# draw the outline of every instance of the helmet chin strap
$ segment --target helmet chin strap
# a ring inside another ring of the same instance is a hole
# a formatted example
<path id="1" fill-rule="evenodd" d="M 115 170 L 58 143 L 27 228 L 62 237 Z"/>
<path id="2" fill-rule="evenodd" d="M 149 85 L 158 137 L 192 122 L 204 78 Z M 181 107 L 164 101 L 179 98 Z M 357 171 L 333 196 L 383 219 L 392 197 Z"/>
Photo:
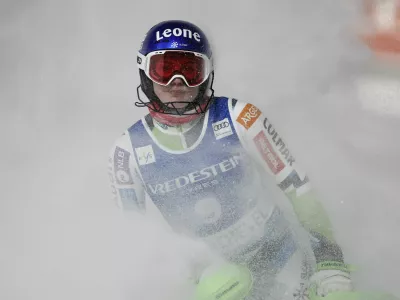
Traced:
<path id="1" fill-rule="evenodd" d="M 213 71 L 210 75 L 211 76 L 200 89 L 199 93 L 200 93 L 192 103 L 196 105 L 191 105 L 190 110 L 179 113 L 179 109 L 174 109 L 173 104 L 170 108 L 168 104 L 163 104 L 154 93 L 151 80 L 140 70 L 141 84 L 137 88 L 137 95 L 138 101 L 134 103 L 138 107 L 147 107 L 151 116 L 159 122 L 169 126 L 175 126 L 191 122 L 197 119 L 205 114 L 214 97 L 213 83 L 214 79 L 214 75 Z M 151 101 L 152 95 L 156 100 Z M 203 100 L 199 102 L 199 95 Z"/>
<path id="2" fill-rule="evenodd" d="M 199 100 L 186 101 L 162 102 L 154 93 L 154 97 L 158 101 L 150 101 L 149 97 L 143 92 L 140 84 L 137 88 L 137 94 L 139 102 L 135 102 L 136 107 L 147 107 L 151 111 L 157 112 L 161 114 L 167 114 L 184 116 L 185 115 L 197 114 L 201 114 L 205 112 L 204 108 L 208 107 L 196 102 Z M 207 95 L 202 96 L 209 99 L 213 97 L 213 90 L 211 93 L 207 93 Z M 181 105 L 182 103 L 187 105 L 181 108 L 176 107 L 177 104 Z M 194 113 L 187 113 L 192 112 Z M 147 100 L 147 102 L 144 101 Z"/>
<path id="3" fill-rule="evenodd" d="M 159 122 L 166 125 L 171 126 L 179 125 L 191 122 L 195 120 L 204 115 L 204 114 L 207 110 L 207 108 L 212 100 L 210 97 L 206 97 L 209 98 L 197 107 L 195 107 L 195 110 L 203 113 L 191 114 L 176 115 L 174 114 L 166 114 L 162 112 L 157 112 L 156 110 L 152 109 L 151 105 L 148 106 L 149 112 L 151 116 Z"/>
<path id="4" fill-rule="evenodd" d="M 214 94 L 213 88 L 210 88 L 207 93 L 203 96 L 205 100 L 200 104 L 195 105 L 192 110 L 198 112 L 193 114 L 167 114 L 158 110 L 159 109 L 154 109 L 159 104 L 155 103 L 151 103 L 150 105 L 147 105 L 150 115 L 159 122 L 166 125 L 170 126 L 174 126 L 192 122 L 193 121 L 204 115 L 205 112 L 207 111 Z M 190 102 L 187 103 L 190 105 Z"/>
<path id="5" fill-rule="evenodd" d="M 173 115 L 161 113 L 155 111 L 149 108 L 149 112 L 152 118 L 163 124 L 170 126 L 175 126 L 187 123 L 189 123 L 201 117 L 202 115 L 203 114 L 183 115 Z"/>

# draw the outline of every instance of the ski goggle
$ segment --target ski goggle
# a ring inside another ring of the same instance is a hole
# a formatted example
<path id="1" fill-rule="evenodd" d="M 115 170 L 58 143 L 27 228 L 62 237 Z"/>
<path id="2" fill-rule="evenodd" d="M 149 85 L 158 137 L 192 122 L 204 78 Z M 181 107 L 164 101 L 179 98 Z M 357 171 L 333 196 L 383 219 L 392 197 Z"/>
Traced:
<path id="1" fill-rule="evenodd" d="M 184 51 L 165 50 L 159 51 L 152 52 L 145 56 L 139 53 L 137 62 L 140 69 L 144 70 L 145 74 L 155 83 L 165 86 L 169 85 L 175 78 L 180 78 L 190 87 L 195 87 L 200 85 L 207 80 L 208 77 L 212 70 L 212 62 L 207 56 L 199 53 Z"/>

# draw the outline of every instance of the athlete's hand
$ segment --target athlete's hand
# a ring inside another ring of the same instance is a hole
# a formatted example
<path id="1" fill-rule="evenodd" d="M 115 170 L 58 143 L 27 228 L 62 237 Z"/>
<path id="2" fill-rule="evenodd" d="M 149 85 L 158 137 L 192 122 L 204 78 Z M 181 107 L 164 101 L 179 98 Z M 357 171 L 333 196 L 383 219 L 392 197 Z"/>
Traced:
<path id="1" fill-rule="evenodd" d="M 247 267 L 223 262 L 223 263 L 212 265 L 208 267 L 203 271 L 196 288 L 196 300 L 230 300 L 234 299 L 241 300 L 247 296 L 252 287 L 252 276 L 250 271 Z"/>
<path id="2" fill-rule="evenodd" d="M 317 295 L 315 296 L 323 297 L 333 292 L 342 291 L 352 291 L 353 289 L 352 280 L 351 282 L 350 274 L 347 272 L 339 270 L 320 270 L 313 274 L 310 279 L 309 292 L 309 298 L 312 299 L 312 295 Z"/>

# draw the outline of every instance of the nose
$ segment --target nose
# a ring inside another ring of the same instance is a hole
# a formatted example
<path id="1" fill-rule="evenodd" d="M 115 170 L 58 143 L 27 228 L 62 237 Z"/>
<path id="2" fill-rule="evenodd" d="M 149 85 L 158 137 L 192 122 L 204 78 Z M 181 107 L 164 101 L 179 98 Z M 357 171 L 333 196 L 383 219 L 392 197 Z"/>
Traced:
<path id="1" fill-rule="evenodd" d="M 173 86 L 181 86 L 185 85 L 185 83 L 182 78 L 175 78 L 170 84 Z"/>

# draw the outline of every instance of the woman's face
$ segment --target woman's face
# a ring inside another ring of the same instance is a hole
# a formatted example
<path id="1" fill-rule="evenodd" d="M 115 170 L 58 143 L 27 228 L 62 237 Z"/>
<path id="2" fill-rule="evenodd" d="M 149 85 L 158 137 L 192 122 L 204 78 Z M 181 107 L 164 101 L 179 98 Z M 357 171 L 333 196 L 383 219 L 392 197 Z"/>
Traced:
<path id="1" fill-rule="evenodd" d="M 170 84 L 166 86 L 160 85 L 154 82 L 153 83 L 154 91 L 157 96 L 163 103 L 174 102 L 190 102 L 194 100 L 198 94 L 199 90 L 199 86 L 195 87 L 188 87 L 185 83 L 181 78 L 175 78 Z M 176 108 L 184 108 L 188 103 L 177 103 L 173 105 Z"/>

